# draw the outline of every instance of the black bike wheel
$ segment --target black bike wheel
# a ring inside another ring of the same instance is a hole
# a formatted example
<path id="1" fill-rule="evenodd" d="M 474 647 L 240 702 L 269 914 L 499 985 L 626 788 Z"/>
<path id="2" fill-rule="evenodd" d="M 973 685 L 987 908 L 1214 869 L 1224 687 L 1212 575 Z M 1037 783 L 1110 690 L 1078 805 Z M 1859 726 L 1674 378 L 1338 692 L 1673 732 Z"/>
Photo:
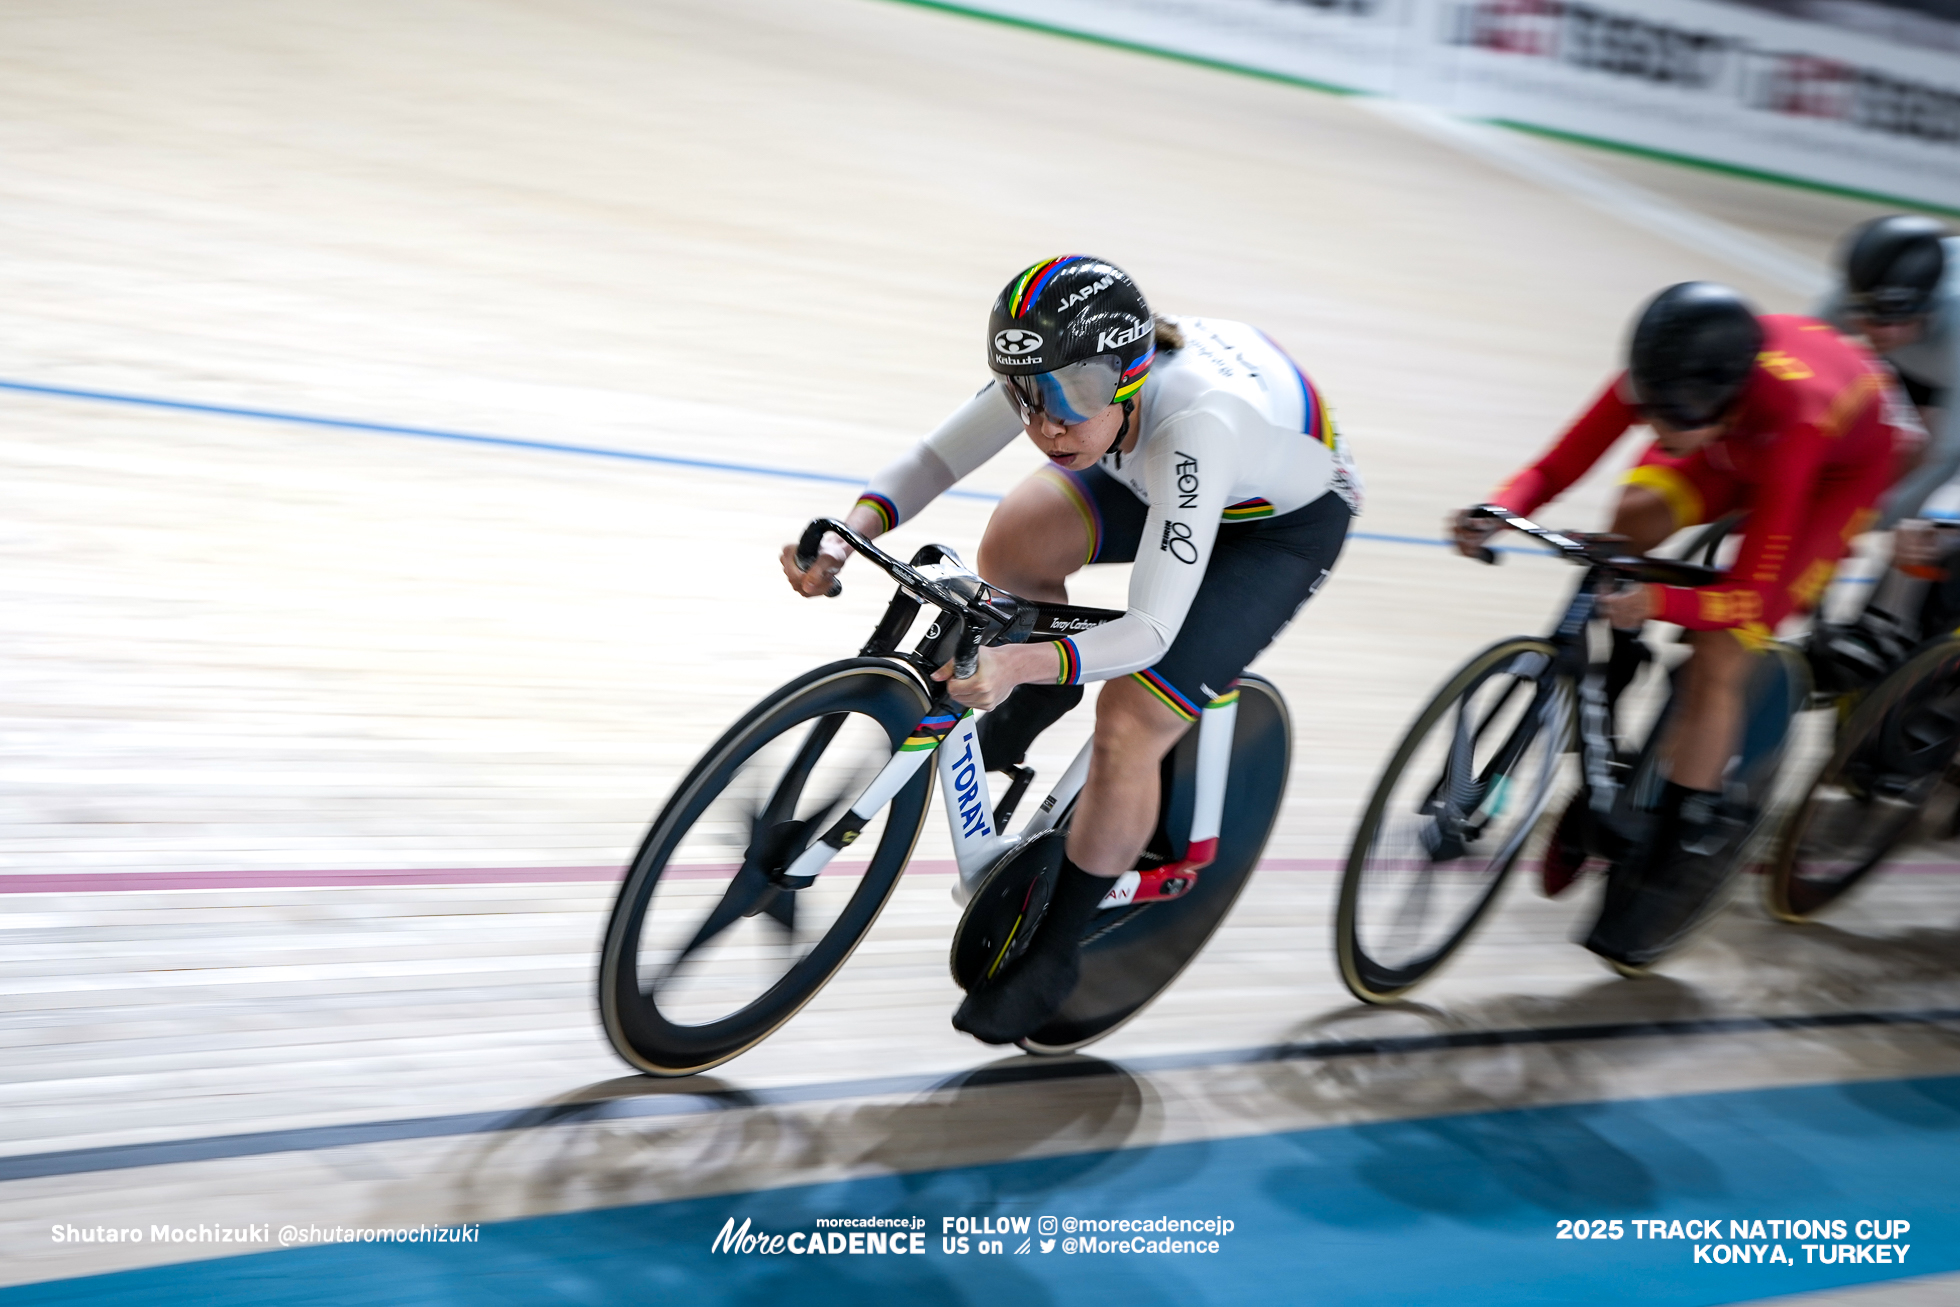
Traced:
<path id="1" fill-rule="evenodd" d="M 1393 1002 L 1432 974 L 1464 941 L 1486 911 L 1552 796 L 1562 757 L 1573 735 L 1573 689 L 1570 680 L 1554 673 L 1555 647 L 1543 639 L 1520 637 L 1500 642 L 1471 659 L 1440 690 L 1410 728 L 1379 781 L 1350 848 L 1336 913 L 1336 955 L 1344 984 L 1365 1002 Z"/>
<path id="2" fill-rule="evenodd" d="M 656 1076 L 688 1075 L 718 1065 L 760 1042 L 808 1003 L 850 955 L 892 892 L 923 824 L 933 772 L 927 764 L 812 885 L 793 891 L 771 879 L 818 838 L 902 746 L 928 708 L 928 695 L 908 668 L 882 659 L 852 659 L 818 669 L 772 693 L 720 738 L 682 782 L 645 837 L 619 892 L 605 938 L 598 989 L 603 1023 L 615 1050 L 634 1067 Z"/>
<path id="3" fill-rule="evenodd" d="M 1768 910 L 1789 923 L 1806 921 L 1847 894 L 1913 834 L 1923 811 L 1942 788 L 1952 789 L 1948 774 L 1960 744 L 1960 639 L 1946 638 L 1919 653 L 1869 692 L 1840 730 L 1835 748 L 1782 833 L 1765 883 Z"/>
<path id="4" fill-rule="evenodd" d="M 1116 1032 L 1170 986 L 1203 948 L 1230 910 L 1256 868 L 1276 820 L 1290 773 L 1291 719 L 1284 698 L 1272 683 L 1250 672 L 1238 678 L 1239 700 L 1217 852 L 1212 863 L 1198 872 L 1193 889 L 1174 900 L 1136 904 L 1099 913 L 1083 938 L 1081 980 L 1055 1016 L 1018 1045 L 1042 1057 L 1065 1055 Z M 1195 788 L 1198 730 L 1192 729 L 1169 755 L 1160 823 L 1182 840 L 1190 825 Z"/>

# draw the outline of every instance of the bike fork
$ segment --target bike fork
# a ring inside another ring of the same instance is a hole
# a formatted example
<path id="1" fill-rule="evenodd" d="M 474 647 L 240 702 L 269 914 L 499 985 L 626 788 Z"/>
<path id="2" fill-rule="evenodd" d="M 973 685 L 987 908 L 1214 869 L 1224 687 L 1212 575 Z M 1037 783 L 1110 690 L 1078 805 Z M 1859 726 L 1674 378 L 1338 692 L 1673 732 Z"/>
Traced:
<path id="1" fill-rule="evenodd" d="M 965 741 L 974 764 L 979 763 L 970 711 L 956 705 L 930 711 L 846 812 L 784 872 L 784 880 L 789 889 L 807 888 L 841 850 L 853 842 L 872 818 L 908 784 L 936 751 L 942 755 L 942 774 L 947 770 L 942 742 L 950 735 Z M 981 779 L 978 799 L 985 809 L 985 782 Z"/>

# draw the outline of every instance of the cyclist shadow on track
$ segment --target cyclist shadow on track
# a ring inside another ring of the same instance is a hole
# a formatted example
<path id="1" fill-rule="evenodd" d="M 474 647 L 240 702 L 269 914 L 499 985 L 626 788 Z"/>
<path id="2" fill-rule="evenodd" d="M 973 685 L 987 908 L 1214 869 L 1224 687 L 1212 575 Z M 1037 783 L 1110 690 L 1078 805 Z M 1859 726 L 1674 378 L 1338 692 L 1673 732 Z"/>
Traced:
<path id="1" fill-rule="evenodd" d="M 1650 981 L 1638 1015 L 1624 1010 L 1610 1017 L 1620 984 L 1609 980 L 1566 999 L 1531 1003 L 1528 1015 L 1506 1001 L 1453 1013 L 1410 1003 L 1389 1013 L 1378 1007 L 1340 1011 L 1296 1027 L 1294 1044 L 1302 1055 L 1266 1064 L 1265 1089 L 1326 1119 L 1389 1116 L 1342 1131 L 1308 1131 L 1276 1137 L 1297 1155 L 1268 1169 L 1260 1184 L 1271 1200 L 1304 1216 L 1336 1226 L 1398 1228 L 1419 1212 L 1475 1224 L 1503 1223 L 1521 1209 L 1556 1211 L 1643 1205 L 1660 1194 L 1720 1194 L 1722 1178 L 1700 1153 L 1649 1120 L 1616 1116 L 1610 1136 L 1595 1128 L 1591 1117 L 1607 1109 L 1583 1101 L 1610 1096 L 1609 1072 L 1594 1049 L 1577 1042 L 1447 1045 L 1444 1041 L 1493 1030 L 1692 1018 L 1706 1013 L 1704 998 L 1691 987 L 1658 977 Z M 1352 1188 L 1329 1184 L 1329 1172 L 1345 1172 L 1374 1200 L 1356 1203 L 1331 1197 Z"/>
<path id="2" fill-rule="evenodd" d="M 1765 922 L 1752 923 L 1748 938 L 1738 940 L 1739 951 L 1747 951 L 1753 983 L 1768 994 L 1801 994 L 1806 1010 L 1889 1010 L 1956 1006 L 1953 984 L 1960 976 L 1960 927 L 1948 925 L 1896 928 L 1881 935 L 1848 928 L 1829 921 L 1816 921 L 1797 927 Z"/>
<path id="3" fill-rule="evenodd" d="M 863 1101 L 862 1097 L 796 1102 L 741 1090 L 703 1076 L 664 1082 L 633 1076 L 598 1083 L 511 1116 L 512 1127 L 459 1142 L 451 1167 L 459 1212 L 470 1213 L 473 1195 L 481 1195 L 485 1220 L 518 1176 L 531 1210 L 644 1203 L 785 1183 L 799 1176 L 826 1181 L 845 1171 L 893 1171 L 911 1199 L 984 1202 L 1009 1195 L 1010 1173 L 970 1168 L 1027 1158 L 1041 1159 L 1034 1178 L 1011 1192 L 1026 1193 L 1108 1180 L 1137 1162 L 1124 1148 L 1156 1114 L 1151 1088 L 1114 1064 L 1081 1056 L 1044 1062 L 1017 1057 L 952 1076 L 898 1101 Z M 949 1170 L 955 1178 L 942 1181 L 927 1173 Z"/>

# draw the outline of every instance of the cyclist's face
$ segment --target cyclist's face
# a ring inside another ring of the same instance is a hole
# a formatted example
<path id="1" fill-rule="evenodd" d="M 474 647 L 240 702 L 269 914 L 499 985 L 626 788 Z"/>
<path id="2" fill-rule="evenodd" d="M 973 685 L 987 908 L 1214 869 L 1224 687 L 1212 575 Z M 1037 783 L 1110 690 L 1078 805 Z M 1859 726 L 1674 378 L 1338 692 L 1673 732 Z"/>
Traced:
<path id="1" fill-rule="evenodd" d="M 1923 316 L 1890 321 L 1883 321 L 1862 317 L 1856 320 L 1856 324 L 1877 352 L 1885 354 L 1917 342 L 1923 333 L 1925 318 Z"/>
<path id="2" fill-rule="evenodd" d="M 1670 457 L 1681 457 L 1694 453 L 1725 433 L 1729 425 L 1727 420 L 1699 427 L 1685 429 L 1672 426 L 1655 417 L 1649 421 L 1658 446 Z"/>
<path id="3" fill-rule="evenodd" d="M 1082 423 L 1064 424 L 1039 411 L 1033 413 L 1025 427 L 1028 435 L 1041 451 L 1055 463 L 1072 471 L 1082 471 L 1096 463 L 1108 449 L 1122 426 L 1123 410 L 1121 404 L 1112 404 Z"/>

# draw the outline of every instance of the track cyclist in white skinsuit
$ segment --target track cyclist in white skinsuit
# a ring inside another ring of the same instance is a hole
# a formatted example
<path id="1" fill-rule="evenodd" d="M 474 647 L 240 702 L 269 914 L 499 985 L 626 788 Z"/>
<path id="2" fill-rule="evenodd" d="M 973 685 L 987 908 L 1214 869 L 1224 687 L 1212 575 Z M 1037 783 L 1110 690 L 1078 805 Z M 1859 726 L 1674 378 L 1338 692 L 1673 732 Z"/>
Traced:
<path id="1" fill-rule="evenodd" d="M 1894 214 L 1867 222 L 1849 233 L 1841 251 L 1842 279 L 1815 313 L 1848 334 L 1862 335 L 1893 369 L 1931 436 L 1920 455 L 1882 501 L 1878 530 L 1896 528 L 1892 570 L 1882 576 L 1869 604 L 1848 627 L 1823 628 L 1818 635 L 1838 689 L 1870 684 L 1902 661 L 1917 641 L 1960 626 L 1960 570 L 1953 566 L 1954 533 L 1936 533 L 1924 518 L 1951 521 L 1960 515 L 1960 414 L 1955 414 L 1952 395 L 1960 380 L 1960 242 L 1943 223 L 1921 214 Z"/>
<path id="2" fill-rule="evenodd" d="M 1102 680 L 1090 769 L 1067 837 L 1067 857 L 1049 909 L 1022 959 L 962 1003 L 953 1025 L 989 1043 L 1010 1043 L 1041 1027 L 1060 1007 L 1079 978 L 1079 938 L 1115 878 L 1135 866 L 1157 824 L 1160 762 L 1210 699 L 1220 696 L 1318 588 L 1334 564 L 1360 502 L 1360 481 L 1317 390 L 1278 346 L 1250 326 L 1225 320 L 1156 320 L 1130 277 L 1110 263 L 1079 254 L 1039 262 L 1011 280 L 993 305 L 986 342 L 993 380 L 909 452 L 874 476 L 846 521 L 868 537 L 905 521 L 1024 432 L 1050 461 L 1006 496 L 982 535 L 977 570 L 991 585 L 1032 600 L 1066 602 L 1066 579 L 1087 562 L 1134 562 L 1127 615 L 1072 639 L 984 648 L 976 674 L 949 687 L 956 701 L 982 711 L 981 741 L 989 768 L 1015 765 L 1038 733 L 1080 701 L 1083 682 Z M 792 585 L 805 596 L 824 595 L 848 551 L 831 535 L 806 573 L 785 545 L 781 563 Z"/>

